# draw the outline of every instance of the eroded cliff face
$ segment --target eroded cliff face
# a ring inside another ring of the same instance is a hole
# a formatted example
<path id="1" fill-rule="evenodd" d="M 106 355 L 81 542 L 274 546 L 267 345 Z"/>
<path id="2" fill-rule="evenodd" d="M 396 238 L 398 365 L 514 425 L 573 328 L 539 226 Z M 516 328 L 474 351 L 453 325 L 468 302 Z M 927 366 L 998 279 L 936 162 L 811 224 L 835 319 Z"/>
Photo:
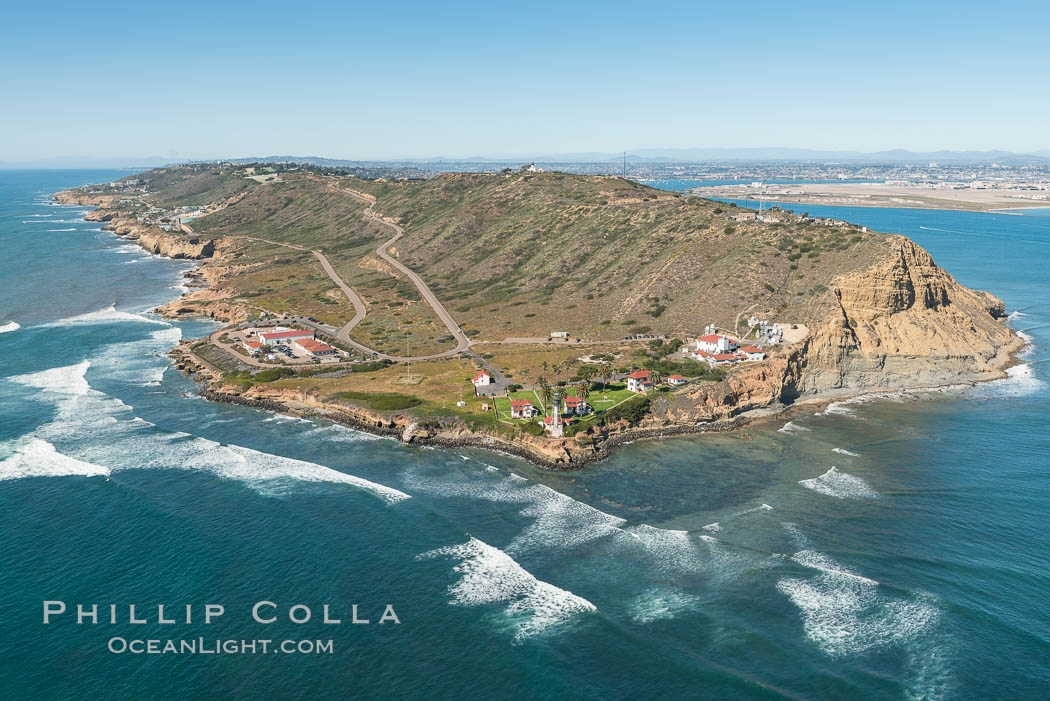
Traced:
<path id="1" fill-rule="evenodd" d="M 1023 341 L 1004 323 L 1004 302 L 991 294 L 966 288 L 934 263 L 930 254 L 906 237 L 890 237 L 886 253 L 867 270 L 837 276 L 832 282 L 830 311 L 812 325 L 813 333 L 797 345 L 784 349 L 764 363 L 739 368 L 724 382 L 701 385 L 654 403 L 654 422 L 672 423 L 726 418 L 749 410 L 811 398 L 832 398 L 883 389 L 900 389 L 985 380 L 996 378 Z"/>

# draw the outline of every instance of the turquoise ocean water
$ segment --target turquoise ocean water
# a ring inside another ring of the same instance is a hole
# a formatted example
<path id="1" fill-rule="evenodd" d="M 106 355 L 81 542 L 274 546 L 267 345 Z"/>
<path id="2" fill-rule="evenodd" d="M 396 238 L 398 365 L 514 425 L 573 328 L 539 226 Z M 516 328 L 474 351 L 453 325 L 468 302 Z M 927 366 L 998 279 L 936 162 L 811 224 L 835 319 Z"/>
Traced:
<path id="1" fill-rule="evenodd" d="M 963 283 L 999 294 L 1033 344 L 1009 380 L 933 393 L 895 394 L 805 411 L 731 435 L 641 442 L 618 451 L 612 460 L 573 474 L 550 474 L 510 457 L 474 451 L 420 449 L 330 425 L 204 402 L 163 355 L 178 338 L 202 336 L 213 326 L 204 322 L 170 324 L 147 310 L 178 295 L 185 263 L 154 258 L 81 220 L 84 208 L 49 206 L 47 194 L 63 188 L 116 178 L 120 172 L 0 172 L 0 245 L 5 254 L 0 299 L 0 697 L 7 699 L 104 698 L 535 698 L 644 699 L 655 698 L 1043 698 L 1050 683 L 1050 595 L 1048 386 L 1050 217 L 877 209 L 805 208 L 914 238 Z M 332 654 L 117 654 L 106 649 L 112 639 L 333 640 Z M 71 613 L 42 624 L 43 600 L 101 605 L 100 624 L 77 624 Z M 157 624 L 156 604 L 178 611 L 193 605 L 193 623 Z M 277 623 L 253 623 L 249 608 L 261 599 L 279 604 Z M 287 608 L 310 605 L 314 618 L 299 625 L 288 622 Z M 224 616 L 204 626 L 203 605 L 224 604 Z M 377 624 L 385 604 L 392 604 L 401 623 Z M 145 625 L 128 624 L 127 605 L 150 617 Z M 122 607 L 119 623 L 106 623 L 109 603 Z M 321 623 L 324 603 L 343 625 Z M 353 603 L 370 625 L 350 624 Z"/>

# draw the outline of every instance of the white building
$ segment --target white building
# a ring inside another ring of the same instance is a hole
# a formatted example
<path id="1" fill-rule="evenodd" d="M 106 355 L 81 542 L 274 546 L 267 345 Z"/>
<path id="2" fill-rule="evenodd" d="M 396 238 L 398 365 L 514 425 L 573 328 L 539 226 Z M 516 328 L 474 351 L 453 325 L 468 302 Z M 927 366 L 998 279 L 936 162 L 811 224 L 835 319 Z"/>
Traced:
<path id="1" fill-rule="evenodd" d="M 581 416 L 591 413 L 592 409 L 588 403 L 584 399 L 570 396 L 563 400 L 563 404 L 565 413 L 570 415 Z"/>
<path id="2" fill-rule="evenodd" d="M 510 399 L 511 413 L 511 417 L 517 419 L 526 419 L 533 418 L 537 413 L 536 407 L 529 401 L 527 400 Z"/>
<path id="3" fill-rule="evenodd" d="M 479 371 L 472 380 L 476 392 L 481 388 L 490 386 L 495 382 L 493 377 L 485 371 Z"/>
<path id="4" fill-rule="evenodd" d="M 650 378 L 650 371 L 634 371 L 627 376 L 627 384 L 628 390 L 637 393 L 643 393 L 653 388 L 653 384 Z"/>
<path id="5" fill-rule="evenodd" d="M 305 339 L 314 339 L 314 331 L 289 329 L 278 327 L 276 330 L 267 332 L 259 332 L 258 337 L 259 341 L 267 345 L 273 345 L 281 343 L 289 343 L 293 341 Z"/>
<path id="6" fill-rule="evenodd" d="M 753 346 L 744 346 L 739 349 L 738 355 L 742 355 L 744 360 L 749 361 L 759 361 L 764 360 L 766 356 L 765 352 L 758 348 Z"/>
<path id="7" fill-rule="evenodd" d="M 308 355 L 314 357 L 334 356 L 338 355 L 338 350 L 327 344 L 311 338 L 306 339 L 297 339 L 292 341 L 293 345 L 301 350 Z"/>
<path id="8" fill-rule="evenodd" d="M 722 354 L 729 353 L 737 348 L 737 343 L 724 334 L 708 334 L 697 339 L 696 346 L 696 351 L 701 351 L 713 354 Z"/>

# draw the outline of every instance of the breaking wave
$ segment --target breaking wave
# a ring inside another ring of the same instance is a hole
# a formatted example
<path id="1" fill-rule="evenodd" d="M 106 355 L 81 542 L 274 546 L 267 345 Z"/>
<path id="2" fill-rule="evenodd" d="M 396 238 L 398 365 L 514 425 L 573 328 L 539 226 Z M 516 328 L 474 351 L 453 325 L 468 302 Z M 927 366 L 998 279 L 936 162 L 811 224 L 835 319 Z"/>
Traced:
<path id="1" fill-rule="evenodd" d="M 852 452 L 848 450 L 835 447 L 837 448 L 832 448 L 832 452 L 848 456 L 856 457 L 860 457 L 860 453 Z"/>
<path id="2" fill-rule="evenodd" d="M 0 334 L 5 333 L 13 332 L 21 328 L 20 324 L 14 321 L 10 321 L 0 326 Z"/>
<path id="3" fill-rule="evenodd" d="M 833 466 L 825 473 L 819 477 L 798 481 L 802 486 L 822 494 L 842 499 L 847 498 L 874 498 L 880 496 L 863 479 L 839 471 Z"/>
<path id="4" fill-rule="evenodd" d="M 580 614 L 598 610 L 592 603 L 570 592 L 538 579 L 519 565 L 510 555 L 471 536 L 468 542 L 436 549 L 417 556 L 419 560 L 450 556 L 460 561 L 452 568 L 460 577 L 449 589 L 451 605 L 473 607 L 498 604 L 502 606 L 515 631 L 514 639 L 518 641 L 543 632 Z"/>
<path id="5" fill-rule="evenodd" d="M 821 553 L 810 550 L 804 550 L 794 554 L 791 559 L 798 564 L 820 572 L 817 576 L 808 579 L 789 577 L 778 580 L 777 587 L 800 610 L 806 635 L 827 655 L 835 657 L 861 653 L 891 645 L 914 644 L 916 639 L 928 631 L 939 618 L 940 610 L 926 597 L 903 599 L 890 599 L 880 595 L 878 582 L 855 573 Z"/>
<path id="6" fill-rule="evenodd" d="M 781 433 L 804 432 L 808 432 L 812 430 L 802 426 L 795 423 L 789 420 L 786 424 L 777 430 Z"/>
<path id="7" fill-rule="evenodd" d="M 75 325 L 96 324 L 115 322 L 136 322 L 170 326 L 167 322 L 132 313 L 115 310 L 115 304 L 98 311 L 71 317 L 47 323 L 43 327 L 58 327 Z"/>
<path id="8" fill-rule="evenodd" d="M 58 452 L 52 444 L 43 440 L 31 437 L 15 448 L 12 456 L 0 462 L 0 480 L 7 480 L 34 477 L 75 476 L 109 476 L 110 472 L 107 468 L 73 458 Z"/>
<path id="9" fill-rule="evenodd" d="M 43 391 L 61 394 L 83 395 L 92 390 L 84 376 L 91 365 L 90 361 L 85 360 L 75 365 L 60 367 L 22 375 L 11 376 L 5 379 L 25 386 L 35 388 Z"/>
<path id="10" fill-rule="evenodd" d="M 318 464 L 266 453 L 235 445 L 226 445 L 180 432 L 162 432 L 151 423 L 133 415 L 133 409 L 122 401 L 91 388 L 84 376 L 92 361 L 84 361 L 78 364 L 7 378 L 24 386 L 36 388 L 52 398 L 58 411 L 52 420 L 36 428 L 26 439 L 37 440 L 59 448 L 72 459 L 92 465 L 107 473 L 137 469 L 189 469 L 209 472 L 221 478 L 240 481 L 262 493 L 277 496 L 287 493 L 295 482 L 332 483 L 346 484 L 371 493 L 390 505 L 411 498 L 404 492 Z M 156 337 L 178 329 L 165 329 L 152 335 Z M 98 361 L 104 368 L 107 361 L 105 353 Z M 158 339 L 152 337 L 143 341 L 157 343 Z"/>

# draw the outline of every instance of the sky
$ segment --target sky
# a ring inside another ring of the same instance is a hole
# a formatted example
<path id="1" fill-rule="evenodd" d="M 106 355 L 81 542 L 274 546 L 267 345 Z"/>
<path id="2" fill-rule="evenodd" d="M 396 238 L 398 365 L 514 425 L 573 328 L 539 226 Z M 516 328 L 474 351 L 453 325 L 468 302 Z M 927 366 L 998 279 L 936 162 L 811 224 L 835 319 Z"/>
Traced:
<path id="1" fill-rule="evenodd" d="M 71 157 L 187 159 L 279 155 L 372 159 L 491 156 L 692 147 L 788 147 L 874 151 L 895 148 L 1036 151 L 1050 149 L 1050 90 L 1046 90 L 1050 52 L 1050 2 L 1028 2 L 818 2 L 542 2 L 268 2 L 59 2 L 8 3 L 0 32 L 0 163 Z"/>

